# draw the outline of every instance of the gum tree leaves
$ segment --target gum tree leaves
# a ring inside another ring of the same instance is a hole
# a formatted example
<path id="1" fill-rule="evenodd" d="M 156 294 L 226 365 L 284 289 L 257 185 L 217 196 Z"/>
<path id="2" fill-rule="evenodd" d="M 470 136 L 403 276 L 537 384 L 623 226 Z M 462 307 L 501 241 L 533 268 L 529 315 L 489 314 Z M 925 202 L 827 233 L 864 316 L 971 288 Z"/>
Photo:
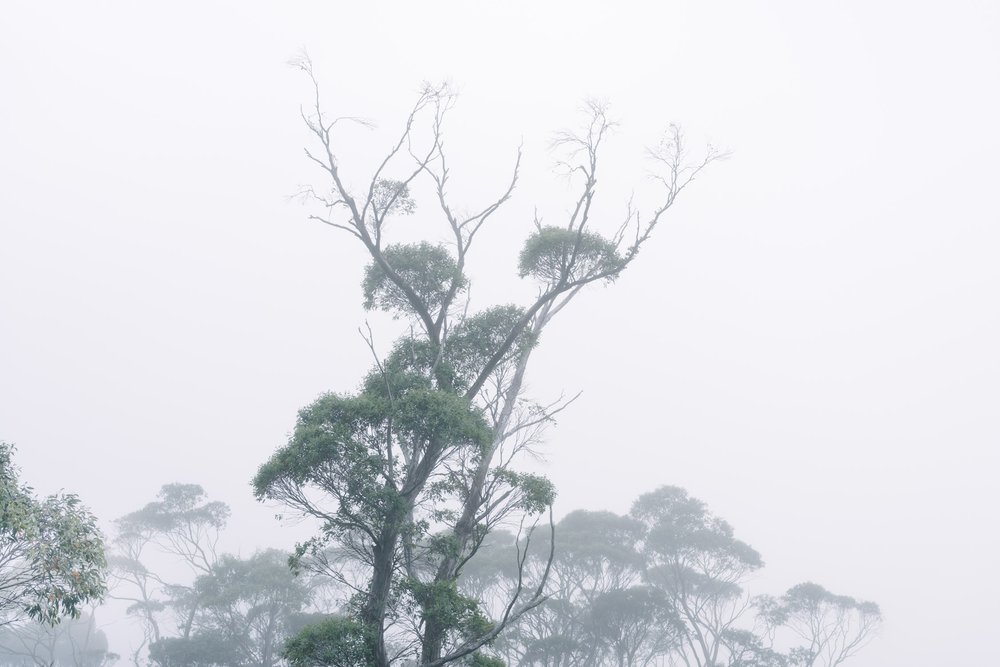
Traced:
<path id="1" fill-rule="evenodd" d="M 103 540 L 95 518 L 74 494 L 59 494 L 40 499 L 35 497 L 32 489 L 19 482 L 19 471 L 13 462 L 14 446 L 0 442 L 0 624 L 11 622 L 25 616 L 37 622 L 55 624 L 64 616 L 78 618 L 84 605 L 101 599 L 105 591 L 106 564 Z"/>
<path id="2" fill-rule="evenodd" d="M 261 467 L 253 483 L 258 498 L 268 497 L 282 481 L 298 485 L 317 485 L 333 493 L 339 499 L 352 507 L 364 505 L 373 491 L 385 482 L 395 483 L 391 468 L 399 461 L 389 459 L 385 448 L 390 442 L 397 458 L 412 459 L 431 448 L 443 451 L 456 447 L 478 447 L 490 437 L 490 430 L 466 399 L 449 392 L 416 387 L 389 400 L 368 394 L 353 396 L 327 394 L 302 410 L 290 442 Z"/>
<path id="3" fill-rule="evenodd" d="M 624 268 L 625 260 L 618 252 L 615 244 L 598 234 L 586 230 L 570 229 L 552 226 L 546 226 L 540 228 L 528 238 L 519 256 L 519 275 L 523 278 L 529 275 L 546 284 L 555 284 L 561 281 L 572 282 L 584 279 L 592 279 L 598 276 L 612 282 Z"/>
<path id="4" fill-rule="evenodd" d="M 444 305 L 453 283 L 457 281 L 456 290 L 461 291 L 466 284 L 465 278 L 461 276 L 456 261 L 443 246 L 422 242 L 418 244 L 392 244 L 383 249 L 382 255 L 391 272 L 409 288 L 426 312 L 436 312 Z M 366 269 L 363 283 L 364 307 L 369 310 L 378 309 L 400 315 L 413 315 L 415 309 L 407 290 L 403 289 L 381 263 L 373 261 Z"/>
<path id="5" fill-rule="evenodd" d="M 337 502 L 336 509 L 325 514 L 324 534 L 339 535 L 355 529 L 372 534 L 378 521 L 395 501 L 390 489 L 385 488 L 384 476 L 389 474 L 387 461 L 376 453 L 384 440 L 387 426 L 381 403 L 366 396 L 354 397 L 327 394 L 300 411 L 294 432 L 288 444 L 276 452 L 259 470 L 253 481 L 254 492 L 258 499 L 268 498 L 285 501 L 300 511 L 316 514 L 305 498 L 303 488 L 317 487 Z"/>
<path id="6" fill-rule="evenodd" d="M 479 600 L 460 593 L 456 581 L 444 581 L 424 583 L 414 578 L 403 581 L 403 588 L 412 600 L 414 606 L 411 612 L 421 609 L 423 617 L 430 620 L 445 632 L 454 632 L 463 637 L 476 637 L 489 632 L 492 626 L 480 609 Z"/>
<path id="7" fill-rule="evenodd" d="M 524 313 L 522 308 L 512 305 L 500 305 L 463 318 L 449 334 L 440 357 L 434 345 L 424 339 L 409 337 L 399 340 L 382 364 L 383 368 L 374 370 L 365 380 L 365 392 L 384 395 L 387 387 L 396 395 L 415 387 L 447 386 L 455 393 L 465 392 L 496 351 L 500 349 L 509 333 L 514 330 Z M 533 346 L 535 342 L 527 329 L 523 331 L 494 369 L 493 376 L 500 384 L 509 376 L 512 367 L 521 353 Z"/>
<path id="8" fill-rule="evenodd" d="M 410 193 L 408 184 L 399 180 L 379 179 L 372 184 L 371 205 L 372 213 L 378 220 L 382 220 L 391 215 L 411 215 L 417 206 Z"/>
<path id="9" fill-rule="evenodd" d="M 426 473 L 412 475 L 414 468 L 432 469 L 440 459 L 461 448 L 479 449 L 490 439 L 491 431 L 468 401 L 453 393 L 429 389 L 419 384 L 391 396 L 363 393 L 357 396 L 325 395 L 301 411 L 289 444 L 276 452 L 259 470 L 253 482 L 257 497 L 284 501 L 298 510 L 324 519 L 324 537 L 313 542 L 308 549 L 314 549 L 334 537 L 361 533 L 369 544 L 378 540 L 386 525 L 403 520 L 398 516 L 403 496 L 414 491 L 407 487 L 407 480 L 426 479 Z M 307 488 L 317 488 L 335 502 L 334 508 L 322 510 L 306 495 Z M 300 548 L 299 556 L 307 550 Z"/>
<path id="10" fill-rule="evenodd" d="M 286 641 L 282 655 L 292 667 L 369 667 L 372 663 L 372 644 L 375 639 L 369 629 L 354 620 L 339 615 L 306 627 L 295 636 Z"/>
<path id="11" fill-rule="evenodd" d="M 470 316 L 461 321 L 450 335 L 445 351 L 445 362 L 454 370 L 458 387 L 465 389 L 476 379 L 478 374 L 516 326 L 525 313 L 523 308 L 509 304 L 492 307 Z M 528 331 L 524 330 L 497 366 L 494 373 L 501 381 L 506 377 L 512 363 L 526 350 L 532 347 L 535 343 Z"/>

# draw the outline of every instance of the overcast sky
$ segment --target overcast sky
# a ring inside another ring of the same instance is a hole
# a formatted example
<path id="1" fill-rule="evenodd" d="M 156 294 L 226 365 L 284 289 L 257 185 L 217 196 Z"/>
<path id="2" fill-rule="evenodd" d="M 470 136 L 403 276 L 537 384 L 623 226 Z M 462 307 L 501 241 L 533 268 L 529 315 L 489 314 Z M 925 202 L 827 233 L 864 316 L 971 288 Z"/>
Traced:
<path id="1" fill-rule="evenodd" d="M 551 133 L 577 123 L 581 99 L 608 99 L 621 125 L 603 166 L 598 213 L 610 231 L 633 190 L 641 207 L 656 204 L 641 153 L 672 120 L 685 126 L 693 150 L 710 141 L 733 152 L 690 188 L 629 272 L 612 287 L 585 294 L 549 328 L 531 368 L 530 393 L 541 400 L 584 391 L 549 436 L 537 468 L 557 482 L 559 515 L 579 507 L 625 512 L 636 495 L 664 484 L 683 486 L 728 520 L 769 564 L 752 590 L 777 593 L 804 579 L 881 604 L 887 620 L 882 636 L 852 663 L 855 667 L 989 665 L 997 659 L 990 641 L 1000 617 L 997 420 L 1000 393 L 1000 203 L 1000 5 L 993 0 L 629 2 L 4 2 L 0 24 L 0 438 L 17 443 L 25 479 L 42 491 L 77 491 L 105 522 L 143 505 L 167 481 L 197 482 L 235 508 L 229 548 L 287 547 L 298 537 L 252 500 L 248 479 L 293 427 L 296 410 L 324 391 L 354 389 L 371 360 L 357 329 L 368 317 L 384 350 L 401 325 L 361 310 L 362 251 L 345 235 L 305 219 L 310 210 L 288 199 L 301 185 L 322 182 L 301 153 L 308 140 L 298 109 L 310 99 L 306 80 L 285 64 L 304 47 L 312 55 L 332 113 L 371 118 L 380 130 L 351 129 L 340 135 L 344 168 L 357 184 L 398 127 L 422 80 L 451 80 L 462 93 L 448 131 L 457 200 L 471 208 L 502 189 L 519 142 L 525 146 L 525 171 L 514 200 L 488 231 L 471 268 L 476 307 L 531 296 L 515 276 L 517 253 L 535 209 L 556 224 L 574 194 L 552 171 Z M 441 223 L 428 206 L 405 223 L 439 236 Z"/>

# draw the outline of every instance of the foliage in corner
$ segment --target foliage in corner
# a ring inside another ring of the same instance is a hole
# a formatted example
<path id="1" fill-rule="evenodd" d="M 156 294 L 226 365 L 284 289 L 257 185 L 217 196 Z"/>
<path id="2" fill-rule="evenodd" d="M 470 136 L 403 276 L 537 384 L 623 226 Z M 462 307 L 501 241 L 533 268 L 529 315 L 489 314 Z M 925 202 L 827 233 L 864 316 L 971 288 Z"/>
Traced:
<path id="1" fill-rule="evenodd" d="M 106 564 L 103 538 L 92 513 L 72 494 L 59 494 L 37 499 L 32 489 L 19 481 L 20 471 L 13 462 L 14 446 L 0 441 L 0 592 L 0 624 L 26 618 L 42 623 L 54 624 L 64 617 L 78 618 L 86 604 L 101 600 L 106 590 Z"/>

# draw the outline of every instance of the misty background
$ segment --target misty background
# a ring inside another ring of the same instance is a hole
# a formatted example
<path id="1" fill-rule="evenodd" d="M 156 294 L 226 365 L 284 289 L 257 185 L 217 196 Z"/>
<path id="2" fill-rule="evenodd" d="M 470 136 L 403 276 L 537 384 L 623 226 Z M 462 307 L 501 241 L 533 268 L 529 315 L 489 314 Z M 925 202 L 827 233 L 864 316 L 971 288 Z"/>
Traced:
<path id="1" fill-rule="evenodd" d="M 989 664 L 999 602 L 996 476 L 1000 363 L 998 154 L 1000 150 L 1000 5 L 965 2 L 857 2 L 469 3 L 211 2 L 157 6 L 133 3 L 5 2 L 0 37 L 0 438 L 17 443 L 22 476 L 41 492 L 74 491 L 106 523 L 148 502 L 164 482 L 194 482 L 234 508 L 224 547 L 246 555 L 266 546 L 289 548 L 304 533 L 273 520 L 276 509 L 253 502 L 248 480 L 291 430 L 297 410 L 324 391 L 354 389 L 372 361 L 357 328 L 370 320 L 379 344 L 388 347 L 401 323 L 362 311 L 359 282 L 366 259 L 346 236 L 305 218 L 311 211 L 288 198 L 317 177 L 301 150 L 309 140 L 298 110 L 310 101 L 308 82 L 285 62 L 307 48 L 334 113 L 369 118 L 380 128 L 342 133 L 345 169 L 358 175 L 400 125 L 422 81 L 451 80 L 462 93 L 447 130 L 457 197 L 471 206 L 501 191 L 522 141 L 526 167 L 512 203 L 485 234 L 473 261 L 473 298 L 480 306 L 532 294 L 516 277 L 516 257 L 535 210 L 556 218 L 571 202 L 566 183 L 552 176 L 551 133 L 575 124 L 579 102 L 590 95 L 609 100 L 620 125 L 602 167 L 600 210 L 616 226 L 629 194 L 649 191 L 641 152 L 672 121 L 685 127 L 693 150 L 710 141 L 734 152 L 689 188 L 632 269 L 613 287 L 588 293 L 546 332 L 528 380 L 533 398 L 584 393 L 549 433 L 538 468 L 558 488 L 557 515 L 578 508 L 625 511 L 638 494 L 668 483 L 689 489 L 764 555 L 767 566 L 750 589 L 777 593 L 805 578 L 880 604 L 887 620 L 880 636 L 852 666 Z"/>

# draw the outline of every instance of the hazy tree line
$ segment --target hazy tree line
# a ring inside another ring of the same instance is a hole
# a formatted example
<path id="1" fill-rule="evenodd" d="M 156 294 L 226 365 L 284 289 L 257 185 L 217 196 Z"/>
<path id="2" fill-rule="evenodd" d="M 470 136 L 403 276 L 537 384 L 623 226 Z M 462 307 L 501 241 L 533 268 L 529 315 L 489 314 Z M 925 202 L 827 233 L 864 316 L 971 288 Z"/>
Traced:
<path id="1" fill-rule="evenodd" d="M 628 515 L 577 510 L 552 525 L 519 535 L 500 528 L 485 538 L 460 575 L 456 596 L 470 602 L 459 614 L 475 609 L 486 624 L 498 616 L 525 578 L 538 579 L 548 570 L 546 600 L 463 663 L 482 665 L 682 665 L 742 667 L 833 667 L 841 664 L 872 638 L 882 619 L 876 605 L 833 594 L 812 582 L 795 586 L 781 596 L 751 595 L 744 587 L 764 562 L 754 549 L 734 536 L 732 527 L 678 487 L 665 487 L 638 497 Z M 116 520 L 110 544 L 90 553 L 110 587 L 109 598 L 127 603 L 127 613 L 141 637 L 118 655 L 94 620 L 97 598 L 79 590 L 81 605 L 62 612 L 67 619 L 31 617 L 29 604 L 6 606 L 0 633 L 0 664 L 22 667 L 104 667 L 123 661 L 138 667 L 274 667 L 278 665 L 370 665 L 370 649 L 349 617 L 353 587 L 344 584 L 345 570 L 328 577 L 322 570 L 341 560 L 338 547 L 315 554 L 297 575 L 289 566 L 289 554 L 269 549 L 245 558 L 217 553 L 216 546 L 230 512 L 224 503 L 209 500 L 200 485 L 172 484 L 163 487 L 154 501 Z M 530 549 L 529 540 L 548 542 L 558 534 L 556 554 Z M 4 591 L 13 589 L 11 561 L 5 561 Z M 408 605 L 409 622 L 420 624 L 416 606 Z M 44 595 L 53 585 L 45 580 L 33 593 Z M 455 614 L 455 608 L 442 607 L 434 613 Z M 88 537 L 100 539 L 91 522 Z M 76 546 L 62 546 L 68 555 Z"/>
<path id="2" fill-rule="evenodd" d="M 746 586 L 764 563 L 760 554 L 735 536 L 733 528 L 680 488 L 665 486 L 637 498 L 627 516 L 577 510 L 554 522 L 554 485 L 525 466 L 524 456 L 539 447 L 544 430 L 573 400 L 540 401 L 525 393 L 525 377 L 548 324 L 584 290 L 614 282 L 637 258 L 682 191 L 722 154 L 711 148 L 694 158 L 674 125 L 646 154 L 660 195 L 642 210 L 629 200 L 617 221 L 596 220 L 593 213 L 602 151 L 615 125 L 602 104 L 588 103 L 579 129 L 558 134 L 553 144 L 559 167 L 576 191 L 555 225 L 536 217 L 517 260 L 516 273 L 535 287 L 532 301 L 473 308 L 468 270 L 485 228 L 512 197 L 520 174 L 521 150 L 513 156 L 510 176 L 492 200 L 470 205 L 454 201 L 444 128 L 456 98 L 446 86 L 425 86 L 389 148 L 364 175 L 339 162 L 339 133 L 359 120 L 326 113 L 309 60 L 297 62 L 314 86 L 313 103 L 302 115 L 314 143 L 305 153 L 325 179 L 302 194 L 319 207 L 312 217 L 358 245 L 369 261 L 361 283 L 364 306 L 401 320 L 403 334 L 383 351 L 369 328 L 361 332 L 373 364 L 355 392 L 325 394 L 301 410 L 289 441 L 262 464 L 252 482 L 255 495 L 315 522 L 317 534 L 287 553 L 267 549 L 244 558 L 217 552 L 230 509 L 194 484 L 166 484 L 153 501 L 118 518 L 106 544 L 90 515 L 73 495 L 39 499 L 19 481 L 10 446 L 0 448 L 3 482 L 0 558 L 0 661 L 20 665 L 101 665 L 121 660 L 139 667 L 313 667 L 477 665 L 755 667 L 833 667 L 857 653 L 881 621 L 878 608 L 805 582 L 778 596 L 753 595 Z M 140 639 L 116 655 L 85 609 L 106 596 L 125 604 Z M 394 240 L 392 231 L 406 216 L 439 220 L 418 242 Z"/>
<path id="3" fill-rule="evenodd" d="M 710 513 L 704 503 L 676 487 L 664 487 L 638 497 L 628 515 L 580 510 L 568 514 L 555 527 L 559 544 L 549 577 L 549 600 L 533 614 L 527 615 L 490 649 L 506 665 L 614 665 L 618 666 L 675 665 L 750 667 L 832 666 L 841 664 L 871 639 L 882 618 L 876 605 L 833 594 L 813 583 L 798 584 L 779 597 L 749 594 L 746 585 L 763 565 L 761 554 L 735 536 L 731 525 Z M 510 565 L 517 538 L 507 532 L 493 535 L 465 573 L 461 587 L 488 604 L 505 596 L 517 573 Z"/>

